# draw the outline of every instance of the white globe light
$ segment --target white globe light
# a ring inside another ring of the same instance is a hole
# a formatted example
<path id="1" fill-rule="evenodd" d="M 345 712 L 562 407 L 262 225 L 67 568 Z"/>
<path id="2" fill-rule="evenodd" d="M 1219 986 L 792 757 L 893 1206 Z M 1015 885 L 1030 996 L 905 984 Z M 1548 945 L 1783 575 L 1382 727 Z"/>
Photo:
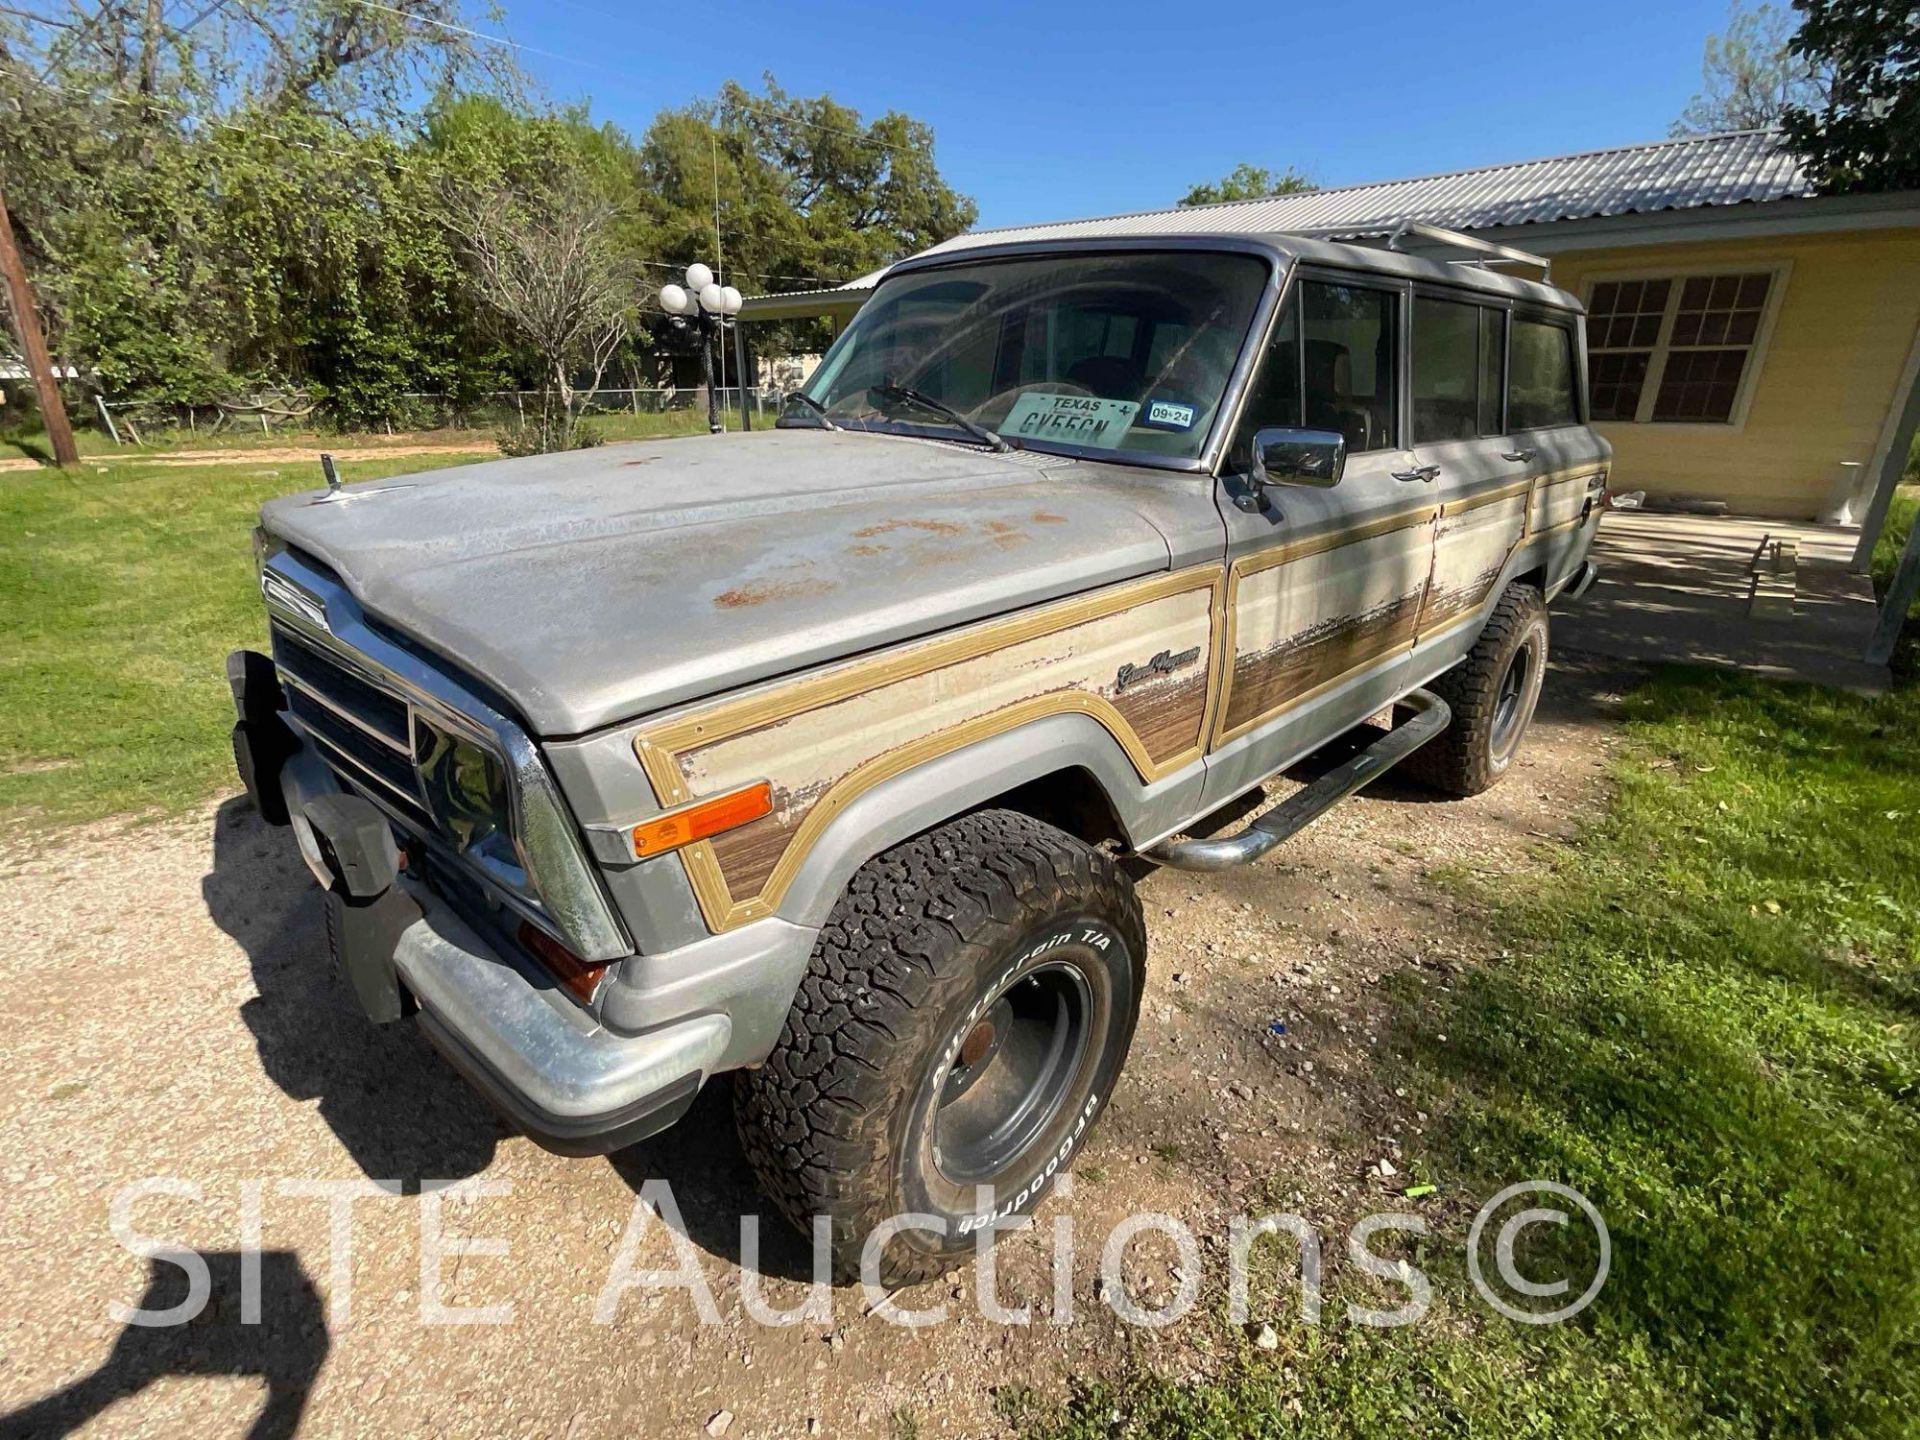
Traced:
<path id="1" fill-rule="evenodd" d="M 713 272 L 704 264 L 696 262 L 688 267 L 686 274 L 687 289 L 696 294 L 705 290 L 714 280 Z"/>
<path id="2" fill-rule="evenodd" d="M 709 283 L 699 291 L 699 302 L 702 308 L 711 313 L 722 313 L 724 308 L 724 298 L 722 288 L 716 284 Z"/>
<path id="3" fill-rule="evenodd" d="M 739 314 L 743 304 L 743 297 L 740 291 L 732 286 L 724 286 L 722 290 L 723 312 L 730 315 Z"/>
<path id="4" fill-rule="evenodd" d="M 669 283 L 661 288 L 659 298 L 662 308 L 671 314 L 684 314 L 690 305 L 689 297 L 685 289 L 678 285 Z"/>

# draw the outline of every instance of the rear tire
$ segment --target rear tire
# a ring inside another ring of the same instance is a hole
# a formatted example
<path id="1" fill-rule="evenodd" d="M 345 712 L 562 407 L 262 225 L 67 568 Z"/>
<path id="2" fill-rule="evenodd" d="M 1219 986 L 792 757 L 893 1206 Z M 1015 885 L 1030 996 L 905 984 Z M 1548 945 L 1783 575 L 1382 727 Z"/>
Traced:
<path id="1" fill-rule="evenodd" d="M 769 1198 L 804 1233 L 818 1214 L 830 1217 L 835 1274 L 856 1278 L 868 1238 L 884 1220 L 909 1213 L 934 1216 L 943 1228 L 896 1229 L 878 1252 L 877 1279 L 889 1289 L 928 1278 L 970 1253 L 987 1221 L 1032 1211 L 1077 1155 L 1117 1079 L 1136 1027 L 1144 972 L 1145 926 L 1130 882 L 1110 857 L 1063 832 L 1015 812 L 992 809 L 962 817 L 882 854 L 858 870 L 827 921 L 778 1042 L 764 1065 L 736 1077 L 736 1115 L 744 1150 Z"/>
<path id="2" fill-rule="evenodd" d="M 1549 618 L 1543 595 L 1531 586 L 1515 582 L 1506 587 L 1472 650 L 1463 661 L 1426 687 L 1448 702 L 1454 716 L 1448 729 L 1402 762 L 1403 773 L 1448 796 L 1463 798 L 1485 792 L 1507 772 L 1524 739 L 1539 699 L 1548 657 Z"/>

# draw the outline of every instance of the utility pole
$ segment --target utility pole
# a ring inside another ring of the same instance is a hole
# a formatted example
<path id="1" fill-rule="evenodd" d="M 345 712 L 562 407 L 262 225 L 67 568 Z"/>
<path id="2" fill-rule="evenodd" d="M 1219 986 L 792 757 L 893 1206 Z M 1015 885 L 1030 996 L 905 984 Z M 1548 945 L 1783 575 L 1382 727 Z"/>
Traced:
<path id="1" fill-rule="evenodd" d="M 35 385 L 40 409 L 57 465 L 72 466 L 79 462 L 75 443 L 40 329 L 37 309 L 21 255 L 16 244 L 4 192 L 0 190 L 0 273 L 4 278 L 23 358 Z"/>

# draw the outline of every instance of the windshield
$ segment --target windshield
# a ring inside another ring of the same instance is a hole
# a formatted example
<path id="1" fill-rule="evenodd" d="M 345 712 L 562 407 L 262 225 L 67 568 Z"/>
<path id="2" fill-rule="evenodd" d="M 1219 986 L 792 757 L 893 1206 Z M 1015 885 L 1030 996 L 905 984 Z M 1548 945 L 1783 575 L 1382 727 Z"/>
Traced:
<path id="1" fill-rule="evenodd" d="M 960 418 L 1026 448 L 1088 448 L 1191 460 L 1200 454 L 1267 279 L 1267 263 L 1252 255 L 1211 252 L 1137 252 L 994 260 L 902 275 L 885 281 L 827 355 L 802 392 L 819 410 L 792 407 L 781 423 L 815 425 L 826 419 L 848 428 L 922 428 L 977 440 Z"/>

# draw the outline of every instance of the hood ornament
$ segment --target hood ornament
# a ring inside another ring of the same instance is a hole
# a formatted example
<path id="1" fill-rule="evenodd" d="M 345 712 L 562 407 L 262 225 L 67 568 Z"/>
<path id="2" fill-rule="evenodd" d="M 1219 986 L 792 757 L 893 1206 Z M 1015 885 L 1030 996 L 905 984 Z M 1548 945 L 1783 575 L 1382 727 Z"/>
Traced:
<path id="1" fill-rule="evenodd" d="M 415 487 L 412 481 L 381 486 L 377 489 L 364 488 L 356 492 L 347 492 L 339 475 L 333 455 L 324 451 L 319 458 L 326 485 L 326 493 L 306 503 L 310 505 L 338 503 Z"/>

